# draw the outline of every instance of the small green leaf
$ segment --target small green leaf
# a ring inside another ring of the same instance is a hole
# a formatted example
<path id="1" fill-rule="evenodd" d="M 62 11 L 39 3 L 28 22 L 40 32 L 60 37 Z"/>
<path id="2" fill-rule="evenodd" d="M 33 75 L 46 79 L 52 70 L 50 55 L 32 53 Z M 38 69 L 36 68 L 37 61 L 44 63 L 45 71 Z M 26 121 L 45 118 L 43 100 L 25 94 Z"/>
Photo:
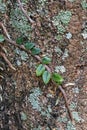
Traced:
<path id="1" fill-rule="evenodd" d="M 40 48 L 38 48 L 34 47 L 34 49 L 33 47 L 31 51 L 33 55 L 36 55 L 40 53 L 41 52 Z"/>
<path id="2" fill-rule="evenodd" d="M 37 76 L 41 76 L 42 74 L 45 70 L 45 65 L 44 67 L 41 63 L 37 68 L 36 70 L 36 74 Z"/>
<path id="3" fill-rule="evenodd" d="M 51 62 L 51 58 L 50 58 L 46 56 L 44 58 L 43 56 L 42 63 L 45 64 L 49 64 Z"/>
<path id="4" fill-rule="evenodd" d="M 29 50 L 33 48 L 35 45 L 36 44 L 28 42 L 25 44 L 25 48 Z"/>
<path id="5" fill-rule="evenodd" d="M 64 80 L 61 75 L 57 74 L 58 73 L 53 73 L 52 76 L 52 78 L 56 83 L 61 84 L 62 84 L 63 80 Z"/>
<path id="6" fill-rule="evenodd" d="M 1 33 L 0 38 L 0 42 L 3 42 L 4 41 L 4 37 Z"/>
<path id="7" fill-rule="evenodd" d="M 44 71 L 43 75 L 42 76 L 43 80 L 45 84 L 49 83 L 50 79 L 51 79 L 51 75 L 48 71 Z"/>
<path id="8" fill-rule="evenodd" d="M 24 41 L 23 37 L 19 37 L 16 39 L 16 43 L 21 45 L 21 43 L 22 45 Z"/>

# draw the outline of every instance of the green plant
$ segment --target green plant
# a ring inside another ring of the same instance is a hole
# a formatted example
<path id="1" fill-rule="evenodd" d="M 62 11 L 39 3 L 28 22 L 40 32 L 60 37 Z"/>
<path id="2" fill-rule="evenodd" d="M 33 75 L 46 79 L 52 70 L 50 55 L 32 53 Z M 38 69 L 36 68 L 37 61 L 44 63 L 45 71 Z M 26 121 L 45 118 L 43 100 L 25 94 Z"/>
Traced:
<path id="1" fill-rule="evenodd" d="M 63 80 L 62 76 L 57 73 L 53 73 L 52 76 L 53 81 L 54 81 L 59 84 L 62 84 Z"/>
<path id="2" fill-rule="evenodd" d="M 51 62 L 51 58 L 50 58 L 46 56 L 42 58 L 42 63 L 45 64 L 49 64 Z"/>
<path id="3" fill-rule="evenodd" d="M 45 66 L 44 66 L 41 64 L 40 63 L 36 70 L 36 74 L 37 76 L 41 76 L 45 70 Z"/>
<path id="4" fill-rule="evenodd" d="M 35 47 L 35 44 L 31 42 L 27 41 L 25 41 L 23 37 L 19 37 L 16 39 L 16 43 L 20 45 L 24 44 L 24 47 L 28 50 L 30 50 L 32 55 L 36 55 L 40 53 L 41 52 L 40 48 Z"/>
<path id="5" fill-rule="evenodd" d="M 37 77 L 42 76 L 42 79 L 45 84 L 48 84 L 50 80 L 52 80 L 58 84 L 62 84 L 63 80 L 62 76 L 58 74 L 53 72 L 49 72 L 46 67 L 47 65 L 51 64 L 51 60 L 52 62 L 51 58 L 50 58 L 46 56 L 42 58 L 41 61 L 41 62 L 36 69 L 36 76 L 39 76 Z M 40 48 L 35 47 L 35 44 L 31 42 L 27 41 L 28 42 L 24 42 L 23 37 L 19 37 L 19 39 L 18 37 L 16 41 L 19 45 L 24 44 L 24 48 L 25 46 L 26 50 L 30 50 L 32 55 L 36 55 L 40 53 L 41 52 Z"/>
<path id="6" fill-rule="evenodd" d="M 44 71 L 43 75 L 42 76 L 43 80 L 45 84 L 49 83 L 49 82 L 51 78 L 51 73 L 47 72 L 49 71 Z"/>
<path id="7" fill-rule="evenodd" d="M 42 76 L 43 82 L 46 84 L 48 84 L 50 80 L 52 80 L 56 83 L 58 84 L 62 84 L 63 80 L 62 76 L 60 74 L 56 73 L 52 73 L 46 70 L 45 65 L 41 64 L 40 63 L 36 70 L 36 75 L 38 76 Z"/>

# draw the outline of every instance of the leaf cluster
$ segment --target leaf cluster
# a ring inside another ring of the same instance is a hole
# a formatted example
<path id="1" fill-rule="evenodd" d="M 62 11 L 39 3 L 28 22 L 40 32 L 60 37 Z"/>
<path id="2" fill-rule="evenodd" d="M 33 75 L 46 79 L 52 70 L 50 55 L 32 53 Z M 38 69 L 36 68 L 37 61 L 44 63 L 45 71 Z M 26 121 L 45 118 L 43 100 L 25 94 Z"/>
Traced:
<path id="1" fill-rule="evenodd" d="M 45 64 L 46 65 L 51 63 L 51 58 L 50 58 L 46 56 L 42 58 L 41 63 L 41 65 L 40 63 L 36 69 L 36 76 L 39 76 L 37 77 L 42 76 L 42 79 L 45 84 L 48 84 L 51 79 L 58 84 L 62 84 L 63 80 L 62 76 L 56 73 L 52 73 L 46 70 Z M 41 52 L 40 48 L 35 47 L 35 43 L 33 43 L 28 41 L 26 42 L 25 42 L 24 46 L 26 49 L 31 51 L 31 54 L 36 55 L 40 53 Z M 16 42 L 21 45 L 22 43 L 23 45 L 24 39 L 23 41 L 23 37 L 18 37 L 20 38 L 17 38 Z"/>
<path id="2" fill-rule="evenodd" d="M 42 79 L 45 84 L 48 84 L 51 79 L 58 84 L 62 84 L 63 80 L 62 76 L 56 73 L 52 73 L 46 70 L 45 64 L 46 65 L 50 64 L 52 60 L 50 59 L 52 58 L 50 58 L 46 56 L 42 58 L 41 61 L 41 65 L 40 63 L 36 69 L 36 76 L 39 76 L 37 77 L 42 76 Z M 17 38 L 16 42 L 21 45 L 21 44 L 25 43 L 24 44 L 24 46 L 26 49 L 31 51 L 31 54 L 36 55 L 40 53 L 41 52 L 40 48 L 35 47 L 35 43 L 30 42 L 28 41 L 24 43 L 24 39 L 22 38 L 24 37 L 20 37 L 18 38 Z"/>
<path id="3" fill-rule="evenodd" d="M 28 50 L 30 50 L 33 55 L 36 55 L 40 53 L 41 52 L 40 48 L 35 47 L 35 43 L 29 42 L 31 41 L 26 41 L 26 43 L 23 37 L 18 37 L 16 41 L 17 44 L 22 45 L 24 44 L 24 47 Z"/>
<path id="4" fill-rule="evenodd" d="M 61 75 L 57 73 L 52 73 L 48 72 L 43 64 L 39 64 L 39 65 L 36 70 L 36 76 L 42 76 L 43 82 L 46 84 L 48 84 L 51 79 L 56 83 L 58 84 L 62 84 L 63 80 L 63 79 Z"/>
<path id="5" fill-rule="evenodd" d="M 41 63 L 43 64 L 39 64 L 37 68 L 36 69 L 36 76 L 39 76 L 37 77 L 42 76 L 43 82 L 46 84 L 48 84 L 51 79 L 58 84 L 62 84 L 63 80 L 62 76 L 57 73 L 52 73 L 45 69 L 47 68 L 44 66 L 51 63 L 51 58 L 50 58 L 46 56 L 42 58 Z M 23 37 L 20 37 L 16 39 L 16 43 L 20 45 L 22 45 L 24 42 L 24 47 L 28 50 L 30 50 L 32 55 L 36 55 L 40 53 L 41 51 L 41 49 L 36 47 L 35 48 L 35 43 L 34 43 L 27 41 L 25 42 Z M 0 42 L 3 42 L 4 40 L 4 39 L 3 35 L 0 35 Z"/>

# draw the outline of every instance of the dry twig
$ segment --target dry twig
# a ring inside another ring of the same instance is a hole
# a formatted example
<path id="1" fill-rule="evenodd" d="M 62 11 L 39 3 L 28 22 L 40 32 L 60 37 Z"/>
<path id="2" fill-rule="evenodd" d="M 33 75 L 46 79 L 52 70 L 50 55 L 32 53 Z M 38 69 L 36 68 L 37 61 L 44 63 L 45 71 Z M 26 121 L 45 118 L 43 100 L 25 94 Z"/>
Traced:
<path id="1" fill-rule="evenodd" d="M 12 70 L 16 70 L 11 63 L 7 58 L 5 54 L 5 53 L 1 52 L 0 53 L 0 54 L 4 59 L 9 66 Z M 3 30 L 5 35 L 6 35 L 9 40 L 10 40 L 10 36 L 6 28 L 2 22 L 0 22 L 0 26 L 1 26 Z M 6 51 L 5 50 L 0 44 L 1 49 L 4 50 L 4 52 Z"/>
<path id="2" fill-rule="evenodd" d="M 10 35 L 9 35 L 7 30 L 3 23 L 1 22 L 0 21 L 0 25 L 4 31 L 4 32 L 8 39 L 10 39 Z"/>
<path id="3" fill-rule="evenodd" d="M 61 87 L 63 86 L 58 86 L 58 87 L 60 90 L 65 100 L 65 102 L 69 115 L 71 120 L 73 121 L 72 113 L 71 113 L 68 103 L 66 94 L 63 88 Z"/>
<path id="4" fill-rule="evenodd" d="M 17 44 L 16 43 L 16 42 L 10 39 L 6 38 L 4 39 L 9 42 L 9 43 L 13 45 L 26 52 L 29 54 L 31 54 L 32 56 L 33 57 L 37 60 L 41 62 L 41 59 L 38 55 L 32 55 L 31 52 L 24 47 L 23 45 L 21 46 Z M 46 65 L 45 64 L 45 68 L 51 73 L 51 69 Z"/>
<path id="5" fill-rule="evenodd" d="M 16 70 L 7 58 L 3 52 L 0 52 L 0 54 L 4 59 L 9 66 L 12 70 L 16 71 Z"/>

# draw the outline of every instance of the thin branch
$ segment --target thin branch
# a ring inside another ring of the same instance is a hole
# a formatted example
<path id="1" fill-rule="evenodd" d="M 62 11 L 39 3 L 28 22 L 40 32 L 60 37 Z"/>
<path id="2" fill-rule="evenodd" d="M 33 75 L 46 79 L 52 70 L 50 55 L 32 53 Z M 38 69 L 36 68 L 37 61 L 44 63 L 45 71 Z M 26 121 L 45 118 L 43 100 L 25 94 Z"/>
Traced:
<path id="1" fill-rule="evenodd" d="M 3 23 L 1 22 L 0 21 L 0 26 L 3 28 L 4 32 L 8 39 L 10 39 L 10 35 L 9 35 L 7 30 Z"/>
<path id="2" fill-rule="evenodd" d="M 32 55 L 30 51 L 26 49 L 23 45 L 19 45 L 14 41 L 5 37 L 5 40 L 11 44 L 26 52 L 29 54 L 30 54 L 38 60 L 40 61 L 42 59 L 40 57 L 36 55 Z"/>
<path id="3" fill-rule="evenodd" d="M 69 115 L 71 120 L 73 121 L 73 119 L 71 111 L 69 107 L 66 94 L 63 88 L 61 87 L 63 86 L 58 86 L 58 87 L 60 90 L 65 100 L 65 102 Z"/>
<path id="4" fill-rule="evenodd" d="M 17 0 L 18 3 L 20 8 L 30 23 L 34 23 L 34 22 L 27 13 L 24 9 L 20 0 Z"/>
<path id="5" fill-rule="evenodd" d="M 4 59 L 9 66 L 12 70 L 16 71 L 16 70 L 7 58 L 4 53 L 0 52 L 0 54 Z"/>
<path id="6" fill-rule="evenodd" d="M 31 57 L 33 57 L 37 60 L 41 62 L 41 58 L 37 55 L 34 55 L 30 52 L 32 51 L 27 50 L 23 45 L 21 46 L 19 45 L 14 41 L 10 39 L 6 38 L 4 39 L 9 42 L 9 43 L 13 45 L 26 52 L 31 55 L 33 56 Z M 51 69 L 46 65 L 45 64 L 45 68 L 51 73 Z"/>

